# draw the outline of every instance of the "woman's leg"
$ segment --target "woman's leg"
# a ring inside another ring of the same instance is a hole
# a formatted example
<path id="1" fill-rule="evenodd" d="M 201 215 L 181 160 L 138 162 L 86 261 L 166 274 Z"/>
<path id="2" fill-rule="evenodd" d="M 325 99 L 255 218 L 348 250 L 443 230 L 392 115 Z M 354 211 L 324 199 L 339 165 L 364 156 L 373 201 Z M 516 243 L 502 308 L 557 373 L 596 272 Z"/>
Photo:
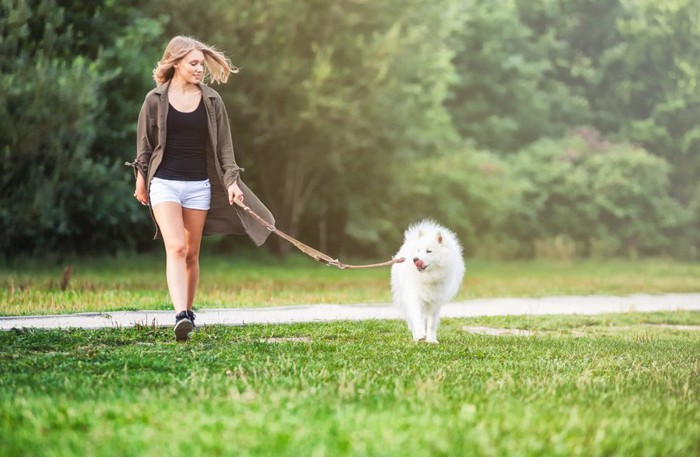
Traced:
<path id="1" fill-rule="evenodd" d="M 170 202 L 163 202 L 154 207 L 154 214 L 163 237 L 166 253 L 166 273 L 168 288 L 176 313 L 192 309 L 193 302 L 199 277 L 199 256 L 203 227 L 206 219 L 207 211 L 182 208 L 178 203 Z"/>
<path id="2" fill-rule="evenodd" d="M 200 210 L 183 208 L 182 212 L 184 225 L 185 244 L 186 248 L 185 261 L 187 284 L 186 311 L 192 309 L 199 278 L 199 258 L 203 228 L 206 220 L 207 210 Z"/>
<path id="3" fill-rule="evenodd" d="M 166 275 L 169 292 L 176 313 L 187 310 L 188 300 L 188 286 L 186 264 L 186 258 L 187 250 L 183 210 L 180 204 L 172 202 L 163 202 L 154 206 L 153 210 L 156 221 L 163 237 L 166 254 Z"/>

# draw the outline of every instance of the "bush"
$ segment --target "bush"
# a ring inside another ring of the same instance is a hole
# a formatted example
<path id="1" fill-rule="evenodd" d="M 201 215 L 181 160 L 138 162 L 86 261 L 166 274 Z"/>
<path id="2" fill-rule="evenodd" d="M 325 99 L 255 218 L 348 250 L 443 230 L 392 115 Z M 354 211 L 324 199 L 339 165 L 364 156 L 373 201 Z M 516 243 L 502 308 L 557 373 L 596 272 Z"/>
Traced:
<path id="1" fill-rule="evenodd" d="M 422 218 L 431 218 L 455 230 L 465 249 L 465 255 L 497 258 L 542 257 L 569 260 L 576 257 L 647 256 L 688 254 L 687 244 L 692 245 L 689 214 L 670 196 L 669 167 L 664 160 L 642 149 L 623 143 L 610 143 L 591 129 L 583 128 L 563 139 L 539 141 L 506 160 L 493 154 L 468 148 L 439 157 L 422 159 L 405 165 L 395 174 L 402 177 L 390 185 L 380 210 L 362 217 L 350 217 L 348 233 L 355 253 L 393 254 L 401 243 L 401 233 L 406 226 Z"/>
<path id="2" fill-rule="evenodd" d="M 572 240 L 576 247 L 576 254 L 580 256 L 599 255 L 660 255 L 677 253 L 676 238 L 687 222 L 686 214 L 670 195 L 669 166 L 664 160 L 629 144 L 612 144 L 603 139 L 592 129 L 579 129 L 576 133 L 562 140 L 543 140 L 522 151 L 511 160 L 515 173 L 524 183 L 521 205 L 513 215 L 513 226 L 524 227 L 514 234 L 524 246 L 534 243 L 530 252 L 534 253 L 535 241 L 560 238 Z"/>
<path id="3" fill-rule="evenodd" d="M 4 233 L 0 249 L 4 252 L 55 248 L 59 240 L 71 238 L 76 232 L 71 216 L 84 204 L 80 191 L 89 175 L 90 162 L 87 157 L 95 132 L 94 114 L 98 107 L 97 96 L 98 77 L 91 73 L 86 62 L 79 58 L 70 63 L 38 56 L 26 71 L 31 75 L 31 79 L 12 74 L 0 74 L 0 122 L 3 126 L 0 135 L 3 156 L 1 189 L 0 232 Z"/>
<path id="4" fill-rule="evenodd" d="M 3 31 L 0 49 L 7 58 L 0 61 L 0 149 L 2 156 L 0 187 L 0 255 L 11 256 L 27 253 L 109 252 L 136 244 L 132 222 L 144 226 L 150 217 L 130 197 L 133 187 L 133 175 L 123 164 L 125 158 L 133 158 L 133 152 L 124 151 L 124 132 L 134 131 L 124 127 L 129 116 L 133 125 L 146 89 L 134 74 L 133 61 L 142 62 L 144 53 L 136 44 L 147 42 L 159 31 L 157 22 L 131 18 L 126 10 L 122 9 L 122 20 L 135 22 L 133 27 L 119 28 L 120 35 L 114 36 L 102 29 L 101 40 L 115 39 L 114 51 L 109 53 L 95 35 L 81 33 L 86 26 L 89 31 L 97 14 L 115 27 L 108 8 L 118 8 L 110 3 L 88 5 L 97 9 L 94 13 L 79 4 L 59 8 L 52 0 L 38 0 L 29 2 L 0 2 L 0 27 Z M 139 97 L 125 95 L 139 86 Z"/>
<path id="5" fill-rule="evenodd" d="M 362 217 L 349 217 L 348 232 L 353 246 L 360 246 L 353 252 L 393 254 L 401 244 L 403 231 L 410 224 L 424 218 L 431 218 L 455 231 L 463 245 L 466 255 L 488 255 L 494 257 L 512 257 L 515 247 L 512 240 L 502 231 L 510 212 L 513 199 L 517 197 L 517 188 L 512 183 L 510 170 L 507 164 L 491 153 L 465 148 L 458 152 L 435 158 L 426 158 L 405 164 L 394 174 L 400 177 L 389 186 L 381 206 L 373 213 Z M 371 227 L 365 221 L 372 221 Z"/>

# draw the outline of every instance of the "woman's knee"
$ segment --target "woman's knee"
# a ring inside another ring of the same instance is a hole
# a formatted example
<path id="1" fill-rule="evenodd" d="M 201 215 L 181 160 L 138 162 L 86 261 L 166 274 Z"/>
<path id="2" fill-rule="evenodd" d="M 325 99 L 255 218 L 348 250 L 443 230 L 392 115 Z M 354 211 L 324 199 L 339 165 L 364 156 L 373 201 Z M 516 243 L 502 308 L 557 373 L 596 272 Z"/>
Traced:
<path id="1" fill-rule="evenodd" d="M 173 257 L 186 259 L 188 254 L 187 252 L 187 248 L 184 242 L 182 243 L 174 242 L 176 243 L 168 243 L 166 246 L 166 250 L 168 255 Z"/>
<path id="2" fill-rule="evenodd" d="M 199 261 L 199 250 L 193 251 L 194 250 L 191 250 L 187 251 L 185 256 L 186 264 L 189 266 L 197 266 Z"/>

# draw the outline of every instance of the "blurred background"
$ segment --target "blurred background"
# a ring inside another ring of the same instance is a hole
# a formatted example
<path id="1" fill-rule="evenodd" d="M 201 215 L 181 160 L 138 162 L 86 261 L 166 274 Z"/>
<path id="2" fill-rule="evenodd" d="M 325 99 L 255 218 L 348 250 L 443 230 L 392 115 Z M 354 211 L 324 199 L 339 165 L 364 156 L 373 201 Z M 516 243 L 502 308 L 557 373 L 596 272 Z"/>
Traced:
<path id="1" fill-rule="evenodd" d="M 135 123 L 145 94 L 155 86 L 150 74 L 172 35 L 190 35 L 225 52 L 242 71 L 214 88 L 222 94 L 231 118 L 237 162 L 246 170 L 242 177 L 273 212 L 280 229 L 335 257 L 383 258 L 396 252 L 407 224 L 428 216 L 456 230 L 468 256 L 499 259 L 528 258 L 647 257 L 700 258 L 700 2 L 693 0 L 336 0 L 148 0 L 0 0 L 0 258 L 58 255 L 95 255 L 162 250 L 161 243 L 152 241 L 153 227 L 148 211 L 133 199 L 133 172 L 123 163 L 135 157 Z M 221 252 L 253 246 L 245 236 L 207 239 L 209 248 Z M 293 247 L 273 236 L 262 250 L 284 258 Z"/>

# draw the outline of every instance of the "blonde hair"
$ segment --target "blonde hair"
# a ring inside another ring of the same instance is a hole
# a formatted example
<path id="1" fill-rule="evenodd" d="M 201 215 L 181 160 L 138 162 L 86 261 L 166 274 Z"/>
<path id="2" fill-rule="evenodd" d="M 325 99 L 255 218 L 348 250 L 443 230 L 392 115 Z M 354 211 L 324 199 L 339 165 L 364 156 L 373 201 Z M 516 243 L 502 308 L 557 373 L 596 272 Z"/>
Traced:
<path id="1" fill-rule="evenodd" d="M 240 70 L 232 64 L 229 58 L 212 46 L 203 43 L 190 37 L 184 36 L 176 36 L 170 40 L 164 52 L 162 59 L 158 61 L 153 71 L 153 78 L 158 86 L 173 78 L 175 71 L 174 65 L 184 58 L 187 54 L 193 50 L 200 50 L 204 55 L 204 61 L 205 71 L 204 80 L 209 79 L 213 82 L 220 83 L 225 83 L 231 73 L 236 73 Z"/>

